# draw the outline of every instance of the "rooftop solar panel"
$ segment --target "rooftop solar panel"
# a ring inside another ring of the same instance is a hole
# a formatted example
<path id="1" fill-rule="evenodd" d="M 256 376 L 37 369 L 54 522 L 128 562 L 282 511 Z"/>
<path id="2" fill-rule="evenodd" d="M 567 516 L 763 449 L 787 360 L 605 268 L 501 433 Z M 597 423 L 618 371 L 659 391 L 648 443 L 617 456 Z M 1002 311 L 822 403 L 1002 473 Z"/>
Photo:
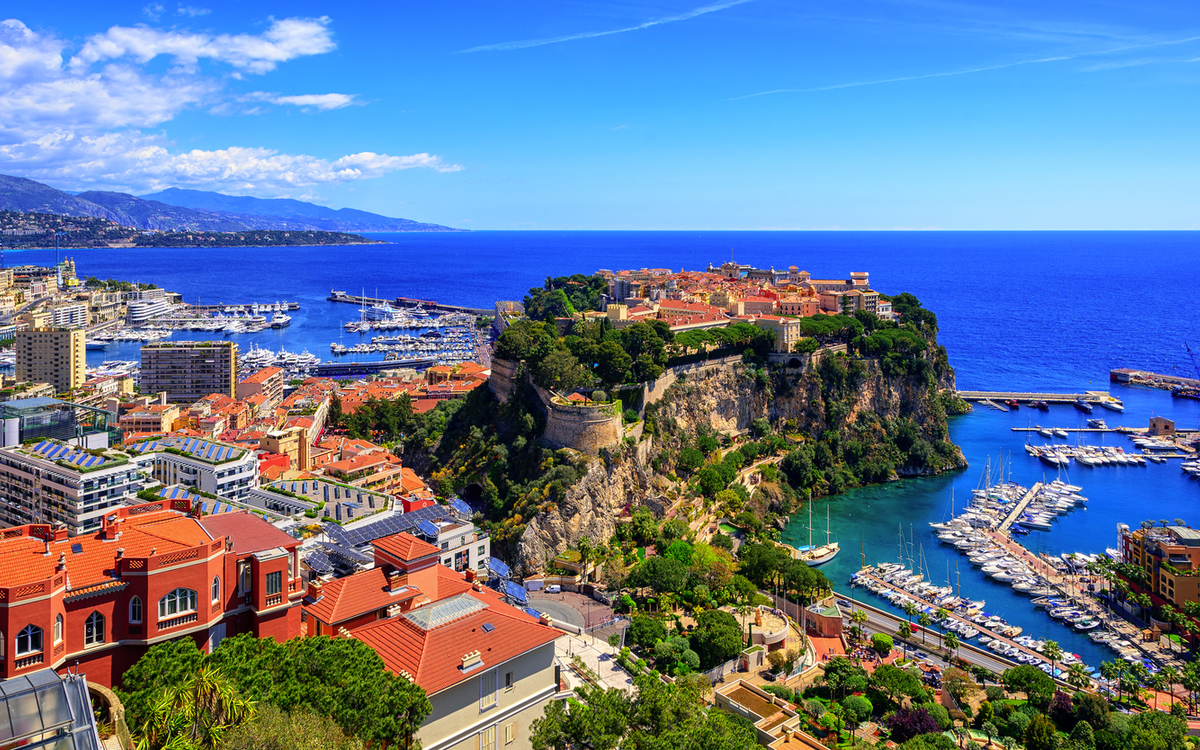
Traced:
<path id="1" fill-rule="evenodd" d="M 472 515 L 472 511 L 469 505 L 468 505 L 462 500 L 458 498 L 452 498 L 449 503 L 451 508 L 456 512 L 468 516 Z"/>
<path id="2" fill-rule="evenodd" d="M 501 561 L 493 557 L 489 557 L 488 562 L 488 567 L 491 572 L 498 576 L 507 578 L 511 573 L 509 567 Z"/>
<path id="3" fill-rule="evenodd" d="M 417 525 L 417 529 L 424 535 L 433 538 L 438 537 L 439 533 L 438 527 L 428 520 L 422 520 Z"/>
<path id="4" fill-rule="evenodd" d="M 517 603 L 522 605 L 526 603 L 527 599 L 527 595 L 526 592 L 522 586 L 512 581 L 508 581 L 505 590 L 505 594 L 516 601 Z"/>
<path id="5" fill-rule="evenodd" d="M 528 614 L 540 620 L 541 614 L 539 611 L 532 607 L 527 607 L 523 610 Z"/>

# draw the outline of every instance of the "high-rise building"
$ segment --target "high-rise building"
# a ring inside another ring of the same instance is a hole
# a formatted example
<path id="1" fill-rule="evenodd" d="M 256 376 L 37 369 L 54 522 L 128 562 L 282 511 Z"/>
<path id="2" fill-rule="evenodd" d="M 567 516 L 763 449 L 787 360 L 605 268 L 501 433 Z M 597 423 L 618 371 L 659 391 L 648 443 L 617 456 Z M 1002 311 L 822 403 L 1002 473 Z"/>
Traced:
<path id="1" fill-rule="evenodd" d="M 142 346 L 140 385 L 142 394 L 153 394 L 165 391 L 169 401 L 193 403 L 211 394 L 220 394 L 231 398 L 235 397 L 238 345 L 232 342 L 157 342 Z"/>
<path id="2" fill-rule="evenodd" d="M 82 385 L 85 379 L 86 352 L 84 330 L 77 328 L 37 328 L 16 332 L 16 378 L 21 381 L 50 383 L 59 393 L 72 390 Z"/>

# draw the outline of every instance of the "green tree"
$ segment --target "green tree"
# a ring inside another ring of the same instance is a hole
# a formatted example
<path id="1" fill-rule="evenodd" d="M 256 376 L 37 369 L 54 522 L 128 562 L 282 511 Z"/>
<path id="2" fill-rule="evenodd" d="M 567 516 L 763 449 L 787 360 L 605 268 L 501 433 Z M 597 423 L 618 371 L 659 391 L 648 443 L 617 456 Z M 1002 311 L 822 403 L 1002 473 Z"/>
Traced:
<path id="1" fill-rule="evenodd" d="M 1043 649 L 1043 654 L 1051 663 L 1051 674 L 1057 673 L 1056 664 L 1061 659 L 1064 653 L 1062 647 L 1056 642 L 1052 640 L 1046 640 Z"/>
<path id="2" fill-rule="evenodd" d="M 131 727 L 146 726 L 150 722 L 155 702 L 167 687 L 180 684 L 194 676 L 204 662 L 205 656 L 190 637 L 168 641 L 154 645 L 130 668 L 121 677 L 121 685 L 117 692 L 124 706 L 128 723 Z"/>
<path id="3" fill-rule="evenodd" d="M 1055 690 L 1054 681 L 1042 671 L 1029 665 L 1022 665 L 1006 669 L 1001 676 L 1001 682 L 1009 692 L 1024 692 L 1033 704 L 1043 708 L 1047 706 Z"/>
<path id="4" fill-rule="evenodd" d="M 1077 722 L 1070 735 L 1072 746 L 1075 750 L 1095 750 L 1095 741 L 1093 729 L 1089 722 L 1081 720 Z"/>
<path id="5" fill-rule="evenodd" d="M 702 668 L 709 669 L 737 657 L 743 648 L 743 644 L 740 625 L 734 617 L 727 612 L 719 610 L 706 610 L 696 615 L 696 626 L 691 635 L 692 649 L 699 655 Z"/>
<path id="6" fill-rule="evenodd" d="M 644 649 L 652 648 L 658 641 L 664 640 L 667 636 L 666 629 L 661 620 L 646 614 L 633 615 L 627 636 L 630 642 Z"/>
<path id="7" fill-rule="evenodd" d="M 619 747 L 628 730 L 631 708 L 629 699 L 624 692 L 616 689 L 603 690 L 596 688 L 584 689 L 584 702 L 572 699 L 565 702 L 553 701 L 547 704 L 543 717 L 532 722 L 530 736 L 531 746 L 536 750 L 567 750 L 586 747 L 596 750 L 614 750 Z"/>
<path id="8" fill-rule="evenodd" d="M 871 676 L 870 682 L 873 687 L 895 704 L 899 705 L 902 698 L 906 697 L 920 699 L 926 697 L 926 692 L 919 678 L 911 671 L 888 664 L 881 664 L 875 670 Z"/>
<path id="9" fill-rule="evenodd" d="M 360 739 L 346 736 L 333 720 L 306 707 L 299 708 L 286 712 L 270 704 L 260 704 L 254 718 L 229 730 L 226 736 L 226 746 L 232 750 L 362 750 L 365 746 Z"/>
<path id="10" fill-rule="evenodd" d="M 1023 741 L 1026 750 L 1057 750 L 1058 745 L 1055 725 L 1043 715 L 1039 714 L 1031 719 L 1024 732 Z"/>
<path id="11" fill-rule="evenodd" d="M 229 730 L 254 716 L 254 703 L 239 693 L 232 680 L 219 670 L 209 666 L 203 666 L 183 680 L 168 687 L 154 700 L 149 721 L 142 728 L 143 735 L 138 744 L 138 750 L 157 750 L 182 747 L 208 750 L 226 747 L 226 735 Z"/>
<path id="12" fill-rule="evenodd" d="M 841 698 L 849 693 L 865 691 L 868 685 L 868 674 L 865 669 L 847 657 L 835 656 L 823 664 L 823 674 L 820 679 L 829 688 L 831 697 L 836 700 Z"/>

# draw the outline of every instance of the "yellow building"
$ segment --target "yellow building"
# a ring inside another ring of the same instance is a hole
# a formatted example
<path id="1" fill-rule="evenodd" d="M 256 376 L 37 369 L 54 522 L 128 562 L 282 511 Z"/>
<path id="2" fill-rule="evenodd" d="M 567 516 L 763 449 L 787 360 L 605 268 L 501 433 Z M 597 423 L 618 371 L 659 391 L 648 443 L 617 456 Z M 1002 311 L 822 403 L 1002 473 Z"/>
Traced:
<path id="1" fill-rule="evenodd" d="M 21 381 L 50 383 L 58 393 L 76 389 L 84 383 L 86 361 L 85 334 L 82 329 L 35 328 L 16 332 L 16 378 Z"/>

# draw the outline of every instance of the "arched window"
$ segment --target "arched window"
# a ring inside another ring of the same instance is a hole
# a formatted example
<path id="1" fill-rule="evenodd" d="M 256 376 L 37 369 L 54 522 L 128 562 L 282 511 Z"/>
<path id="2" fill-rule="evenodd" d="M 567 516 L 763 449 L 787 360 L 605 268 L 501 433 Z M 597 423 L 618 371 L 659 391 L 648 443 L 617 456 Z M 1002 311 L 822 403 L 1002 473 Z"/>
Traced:
<path id="1" fill-rule="evenodd" d="M 220 598 L 220 592 L 221 584 L 219 576 L 213 578 L 211 589 L 211 598 L 213 603 L 219 602 Z"/>
<path id="2" fill-rule="evenodd" d="M 197 610 L 197 593 L 193 590 L 182 588 L 177 588 L 160 599 L 158 605 L 158 612 L 159 620 Z"/>
<path id="3" fill-rule="evenodd" d="M 26 626 L 17 634 L 16 641 L 16 656 L 22 656 L 28 654 L 41 652 L 43 648 L 43 630 L 31 624 Z"/>
<path id="4" fill-rule="evenodd" d="M 61 643 L 63 639 L 63 616 L 60 614 L 56 616 L 54 624 L 54 644 Z"/>
<path id="5" fill-rule="evenodd" d="M 88 616 L 85 622 L 85 645 L 92 645 L 104 643 L 104 633 L 105 619 L 103 615 L 96 610 Z"/>
<path id="6" fill-rule="evenodd" d="M 143 620 L 143 606 L 140 597 L 134 595 L 129 602 L 129 619 L 130 623 L 141 623 Z"/>

